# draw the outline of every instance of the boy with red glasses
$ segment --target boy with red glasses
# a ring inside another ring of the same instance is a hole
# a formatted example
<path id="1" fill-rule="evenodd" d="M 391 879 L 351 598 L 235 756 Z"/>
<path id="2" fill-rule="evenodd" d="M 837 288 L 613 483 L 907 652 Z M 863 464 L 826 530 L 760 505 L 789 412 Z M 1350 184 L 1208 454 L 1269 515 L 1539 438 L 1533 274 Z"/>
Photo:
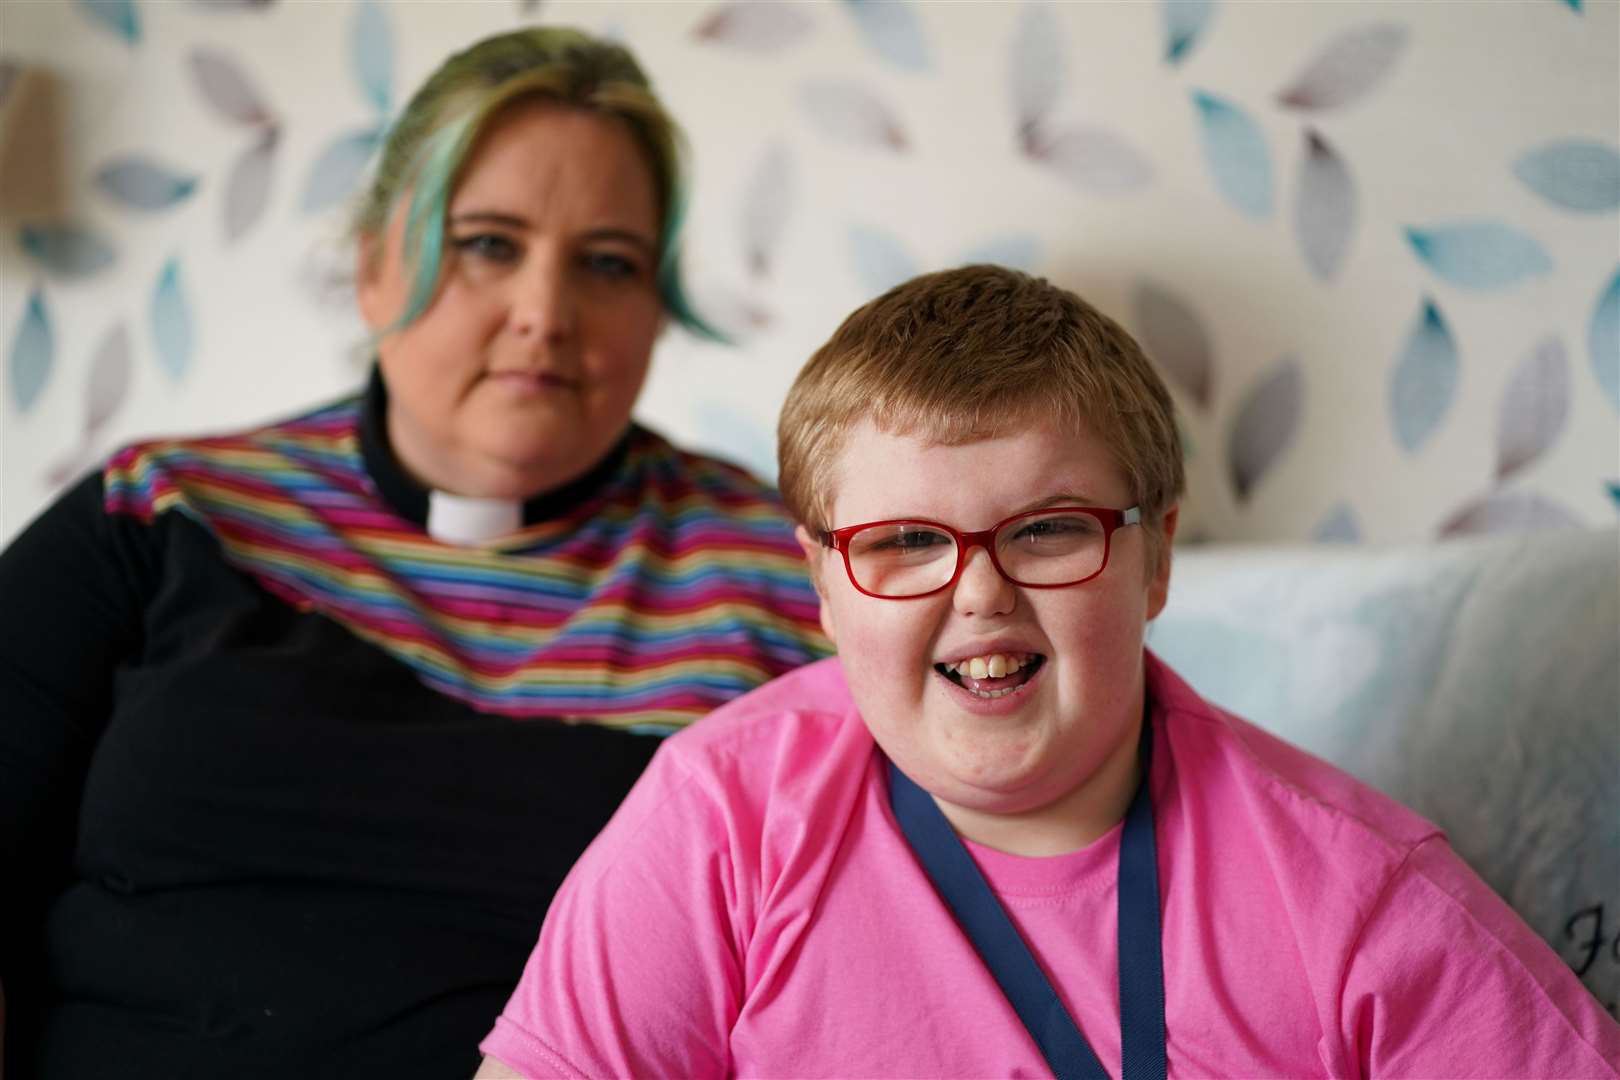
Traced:
<path id="1" fill-rule="evenodd" d="M 485 1045 L 488 1074 L 689 1076 L 1615 1076 L 1620 1029 L 1561 962 L 1449 849 L 1438 829 L 1344 774 L 1207 703 L 1143 647 L 1146 624 L 1165 606 L 1183 466 L 1168 395 L 1134 340 L 1075 295 L 1015 272 L 981 265 L 915 278 L 855 312 L 809 362 L 790 393 L 780 424 L 781 479 L 839 656 L 776 680 L 672 738 L 559 892 L 521 984 Z"/>

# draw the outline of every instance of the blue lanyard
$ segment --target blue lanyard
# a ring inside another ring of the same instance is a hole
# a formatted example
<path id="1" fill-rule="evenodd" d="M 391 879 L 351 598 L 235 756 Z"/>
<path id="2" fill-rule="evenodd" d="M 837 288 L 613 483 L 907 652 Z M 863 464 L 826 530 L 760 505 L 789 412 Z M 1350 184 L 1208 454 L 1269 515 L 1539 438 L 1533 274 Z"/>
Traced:
<path id="1" fill-rule="evenodd" d="M 970 856 L 931 796 L 890 763 L 890 805 L 911 847 L 1059 1080 L 1106 1080 L 1108 1076 Z M 1167 1074 L 1162 954 L 1156 850 L 1149 782 L 1152 733 L 1144 717 L 1139 755 L 1142 776 L 1126 815 L 1118 866 L 1118 950 L 1123 1080 L 1164 1080 Z"/>

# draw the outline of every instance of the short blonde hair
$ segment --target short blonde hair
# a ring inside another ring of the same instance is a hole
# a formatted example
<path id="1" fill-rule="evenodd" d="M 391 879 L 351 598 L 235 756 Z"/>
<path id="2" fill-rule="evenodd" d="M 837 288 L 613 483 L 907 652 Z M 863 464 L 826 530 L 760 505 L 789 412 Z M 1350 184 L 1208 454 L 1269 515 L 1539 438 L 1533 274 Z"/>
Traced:
<path id="1" fill-rule="evenodd" d="M 974 265 L 920 276 L 890 290 L 852 313 L 801 370 L 788 395 L 778 425 L 779 482 L 788 509 L 812 532 L 831 528 L 831 473 L 851 429 L 869 418 L 882 430 L 946 446 L 998 436 L 1024 424 L 1050 422 L 1067 431 L 1088 427 L 1111 448 L 1128 481 L 1156 550 L 1163 537 L 1164 514 L 1175 504 L 1185 485 L 1183 457 L 1168 390 L 1134 339 L 1122 327 L 1071 292 L 1029 275 L 997 266 Z"/>

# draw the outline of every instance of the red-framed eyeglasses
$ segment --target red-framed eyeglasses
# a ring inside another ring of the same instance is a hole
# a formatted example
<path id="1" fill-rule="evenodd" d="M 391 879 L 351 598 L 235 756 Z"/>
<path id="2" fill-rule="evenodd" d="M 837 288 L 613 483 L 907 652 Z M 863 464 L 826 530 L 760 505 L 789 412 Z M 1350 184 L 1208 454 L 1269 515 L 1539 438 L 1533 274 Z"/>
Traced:
<path id="1" fill-rule="evenodd" d="M 956 585 L 965 565 L 967 553 L 974 546 L 984 547 L 999 575 L 1017 586 L 1032 588 L 1060 588 L 1081 584 L 1101 574 L 1106 567 L 1113 533 L 1124 526 L 1141 524 L 1140 508 L 1119 509 L 1076 506 L 1061 506 L 1016 514 L 982 531 L 964 531 L 926 519 L 891 519 L 864 523 L 820 532 L 818 540 L 841 553 L 851 584 L 864 595 L 886 599 L 911 599 L 932 595 Z"/>

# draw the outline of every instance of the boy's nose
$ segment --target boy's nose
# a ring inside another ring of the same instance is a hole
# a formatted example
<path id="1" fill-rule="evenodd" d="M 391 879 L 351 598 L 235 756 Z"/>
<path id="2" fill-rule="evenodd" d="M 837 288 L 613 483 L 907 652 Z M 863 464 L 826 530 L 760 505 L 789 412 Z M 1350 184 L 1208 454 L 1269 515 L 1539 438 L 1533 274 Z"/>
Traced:
<path id="1" fill-rule="evenodd" d="M 953 604 L 957 613 L 965 615 L 1002 615 L 1010 613 L 1016 601 L 1016 587 L 1002 576 L 983 547 L 976 545 L 969 548 L 965 555 L 962 571 L 953 593 Z"/>

